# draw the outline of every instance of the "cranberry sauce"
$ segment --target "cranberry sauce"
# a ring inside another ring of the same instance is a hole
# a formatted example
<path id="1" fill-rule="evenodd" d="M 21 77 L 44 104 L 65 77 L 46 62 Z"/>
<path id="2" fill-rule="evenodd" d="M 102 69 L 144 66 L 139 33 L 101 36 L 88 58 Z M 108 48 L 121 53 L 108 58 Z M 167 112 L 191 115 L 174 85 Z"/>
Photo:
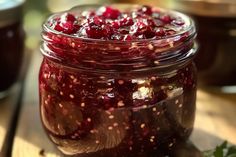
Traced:
<path id="1" fill-rule="evenodd" d="M 80 12 L 80 14 L 76 13 L 75 14 L 65 13 L 59 17 L 54 18 L 47 23 L 50 25 L 51 29 L 78 37 L 98 39 L 109 40 L 115 40 L 122 41 L 144 39 L 157 39 L 165 37 L 169 35 L 173 35 L 182 30 L 185 26 L 184 19 L 176 15 L 164 12 L 159 9 L 152 8 L 148 6 L 145 6 L 133 9 L 132 11 L 124 11 L 122 12 L 117 9 L 108 6 L 106 7 L 101 7 L 97 10 L 93 10 Z"/>
<path id="2" fill-rule="evenodd" d="M 24 46 L 24 32 L 21 23 L 17 22 L 17 23 L 12 24 L 2 27 L 0 27 L 0 44 L 1 42 L 0 49 L 0 70 L 1 74 L 0 81 L 0 92 L 3 91 L 7 90 L 17 79 L 20 69 L 22 62 Z"/>
<path id="3" fill-rule="evenodd" d="M 162 77 L 154 74 L 146 77 L 139 77 L 134 79 L 128 78 L 117 78 L 86 73 L 76 72 L 72 70 L 65 69 L 56 64 L 44 59 L 41 69 L 40 76 L 41 111 L 42 121 L 49 136 L 56 145 L 65 153 L 71 154 L 75 153 L 82 154 L 107 151 L 113 148 L 117 148 L 114 156 L 118 156 L 123 150 L 140 153 L 157 149 L 157 146 L 163 142 L 169 142 L 170 147 L 179 138 L 187 138 L 192 130 L 195 111 L 195 102 L 196 82 L 194 74 L 195 70 L 193 66 L 189 65 L 169 76 Z"/>
<path id="4" fill-rule="evenodd" d="M 68 12 L 53 16 L 44 24 L 42 36 L 44 41 L 41 47 L 44 58 L 40 69 L 39 78 L 40 108 L 42 122 L 49 137 L 65 155 L 92 156 L 129 157 L 137 156 L 148 157 L 154 152 L 158 151 L 164 146 L 171 149 L 178 140 L 187 140 L 193 128 L 195 113 L 196 89 L 196 69 L 192 61 L 196 51 L 194 44 L 195 30 L 193 24 L 187 16 L 174 12 L 169 12 L 146 6 L 138 6 L 128 5 L 129 11 L 116 9 L 111 6 L 88 10 L 86 6 L 78 7 Z"/>

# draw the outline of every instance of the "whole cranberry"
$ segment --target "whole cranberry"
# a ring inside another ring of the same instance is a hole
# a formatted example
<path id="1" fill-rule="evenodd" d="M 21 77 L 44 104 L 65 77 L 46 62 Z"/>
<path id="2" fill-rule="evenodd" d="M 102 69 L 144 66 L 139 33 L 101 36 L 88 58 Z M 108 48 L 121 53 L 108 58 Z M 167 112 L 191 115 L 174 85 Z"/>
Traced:
<path id="1" fill-rule="evenodd" d="M 58 23 L 57 21 L 54 27 L 54 29 L 60 32 L 62 32 L 68 34 L 73 34 L 77 32 L 79 28 L 79 25 L 75 25 L 75 24 L 69 21 L 70 22 L 63 23 L 58 21 Z"/>
<path id="2" fill-rule="evenodd" d="M 151 26 L 149 26 L 147 22 L 146 22 L 144 18 L 144 20 L 142 19 L 138 19 L 136 23 L 132 26 L 131 25 L 131 29 L 130 33 L 136 35 L 134 36 L 139 36 L 139 39 L 141 34 L 143 38 L 152 38 L 155 34 Z"/>
<path id="3" fill-rule="evenodd" d="M 88 23 L 98 25 L 96 26 L 101 26 L 105 24 L 105 19 L 101 17 L 97 16 L 95 16 L 93 17 L 89 19 L 88 18 Z"/>
<path id="4" fill-rule="evenodd" d="M 99 10 L 98 8 L 98 15 L 101 15 L 106 18 L 111 19 L 117 19 L 121 14 L 122 13 L 118 10 L 111 7 L 107 7 L 109 6 L 105 7 L 101 7 Z"/>
<path id="5" fill-rule="evenodd" d="M 162 15 L 160 18 L 161 21 L 168 24 L 172 22 L 173 20 L 170 15 Z"/>
<path id="6" fill-rule="evenodd" d="M 60 18 L 59 17 L 55 23 L 54 28 L 55 30 L 68 34 L 73 34 L 77 32 L 80 26 L 77 23 L 77 21 L 74 15 L 67 13 L 63 14 Z"/>
<path id="7" fill-rule="evenodd" d="M 112 21 L 110 24 L 112 28 L 119 29 L 120 27 L 120 23 L 117 21 Z"/>
<path id="8" fill-rule="evenodd" d="M 151 7 L 146 5 L 143 6 L 137 11 L 148 15 L 152 15 L 153 12 Z"/>
<path id="9" fill-rule="evenodd" d="M 127 29 L 120 29 L 119 32 L 121 34 L 129 34 L 129 30 Z"/>
<path id="10" fill-rule="evenodd" d="M 86 34 L 88 38 L 101 39 L 106 39 L 110 37 L 111 33 L 111 28 L 107 25 L 97 25 L 93 23 L 88 24 L 85 28 Z"/>
<path id="11" fill-rule="evenodd" d="M 76 21 L 76 17 L 73 15 L 69 13 L 64 13 L 61 17 L 61 21 L 62 23 L 71 22 L 75 22 Z"/>
<path id="12" fill-rule="evenodd" d="M 127 17 L 120 19 L 119 24 L 120 22 L 120 26 L 130 26 L 134 24 L 134 22 L 132 18 L 133 17 Z"/>
<path id="13" fill-rule="evenodd" d="M 61 32 L 65 31 L 64 30 L 63 26 L 61 26 L 61 22 L 60 21 L 56 21 L 58 22 L 55 22 L 54 26 L 53 24 L 52 26 L 54 30 Z"/>

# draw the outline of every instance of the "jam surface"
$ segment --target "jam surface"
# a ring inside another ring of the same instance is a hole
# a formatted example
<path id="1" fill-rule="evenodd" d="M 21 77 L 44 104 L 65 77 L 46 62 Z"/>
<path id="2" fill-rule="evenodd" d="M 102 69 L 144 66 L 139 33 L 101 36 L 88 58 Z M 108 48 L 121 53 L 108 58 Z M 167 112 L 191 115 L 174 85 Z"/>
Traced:
<path id="1" fill-rule="evenodd" d="M 40 103 L 41 119 L 47 133 L 50 138 L 64 154 L 93 157 L 103 156 L 116 157 L 149 157 L 159 150 L 164 145 L 170 150 L 178 140 L 186 140 L 192 131 L 195 113 L 196 89 L 196 68 L 189 58 L 188 62 L 182 58 L 192 56 L 193 40 L 189 33 L 177 34 L 186 27 L 183 19 L 175 15 L 146 6 L 140 6 L 130 11 L 121 11 L 109 6 L 76 13 L 65 13 L 50 19 L 46 23 L 53 31 L 47 29 L 42 34 L 44 41 L 41 50 L 45 56 L 40 68 L 39 79 Z M 161 42 L 157 39 L 163 39 L 177 35 L 177 38 L 169 39 Z M 97 39 L 89 41 L 83 39 Z M 123 43 L 111 42 L 115 40 Z M 140 41 L 143 43 L 137 43 L 133 41 Z M 131 42 L 123 42 L 129 40 Z"/>
<path id="2" fill-rule="evenodd" d="M 121 11 L 110 6 L 103 6 L 96 9 L 87 10 L 82 12 L 70 13 L 65 13 L 59 16 L 52 19 L 49 23 L 50 27 L 55 30 L 60 32 L 78 37 L 97 39 L 110 40 L 126 41 L 130 40 L 149 39 L 157 39 L 176 34 L 185 28 L 186 26 L 185 22 L 183 18 L 173 14 L 162 11 L 158 9 L 152 8 L 148 6 L 135 7 L 128 11 L 128 10 Z"/>

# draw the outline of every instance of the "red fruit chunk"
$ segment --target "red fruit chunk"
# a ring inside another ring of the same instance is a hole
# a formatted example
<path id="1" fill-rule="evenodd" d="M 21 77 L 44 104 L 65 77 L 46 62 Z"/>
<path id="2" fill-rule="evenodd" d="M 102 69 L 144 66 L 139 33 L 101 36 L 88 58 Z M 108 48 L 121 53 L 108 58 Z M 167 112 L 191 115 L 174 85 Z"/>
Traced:
<path id="1" fill-rule="evenodd" d="M 58 21 L 57 20 L 56 24 L 55 24 L 53 29 L 60 32 L 63 32 L 64 30 L 63 26 L 60 25 L 62 24 Z"/>
<path id="2" fill-rule="evenodd" d="M 67 22 L 62 24 L 65 29 L 63 32 L 67 34 L 73 34 L 77 32 L 79 28 L 79 25 L 76 25 L 71 22 Z"/>
<path id="3" fill-rule="evenodd" d="M 160 28 L 156 30 L 156 35 L 158 36 L 162 36 L 160 37 L 165 36 L 166 33 L 163 28 Z"/>
<path id="4" fill-rule="evenodd" d="M 174 20 L 169 16 L 171 15 L 163 15 L 159 18 L 165 23 L 170 23 Z"/>
<path id="5" fill-rule="evenodd" d="M 120 27 L 120 25 L 118 21 L 113 21 L 110 23 L 112 28 L 119 29 Z"/>
<path id="6" fill-rule="evenodd" d="M 76 20 L 75 16 L 69 13 L 66 13 L 62 15 L 61 18 L 61 22 L 65 23 L 66 22 L 75 22 Z"/>
<path id="7" fill-rule="evenodd" d="M 123 39 L 123 41 L 130 41 L 134 38 L 132 36 L 128 34 L 129 35 L 125 35 Z"/>
<path id="8" fill-rule="evenodd" d="M 131 17 L 127 17 L 122 19 L 118 22 L 120 22 L 120 26 L 130 26 L 134 24 L 133 19 Z"/>
<path id="9" fill-rule="evenodd" d="M 88 17 L 92 17 L 96 15 L 97 14 L 93 11 L 91 11 L 88 15 Z"/>
<path id="10" fill-rule="evenodd" d="M 120 16 L 121 12 L 118 10 L 111 7 L 101 7 L 98 11 L 103 17 L 111 19 L 116 19 Z"/>
<path id="11" fill-rule="evenodd" d="M 98 16 L 95 16 L 87 21 L 89 21 L 89 23 L 94 23 L 96 25 L 100 26 L 105 24 L 105 20 L 102 18 Z"/>
<path id="12" fill-rule="evenodd" d="M 62 32 L 68 34 L 73 34 L 77 32 L 80 26 L 76 23 L 76 19 L 74 15 L 67 13 L 64 14 L 59 18 L 55 20 L 57 21 L 55 25 L 54 24 L 54 29 L 60 32 Z"/>
<path id="13" fill-rule="evenodd" d="M 154 20 L 148 17 L 143 20 L 145 23 L 147 25 L 151 27 L 155 27 L 156 24 L 155 24 Z"/>
<path id="14" fill-rule="evenodd" d="M 129 34 L 129 30 L 125 29 L 120 29 L 119 32 L 121 34 Z"/>
<path id="15" fill-rule="evenodd" d="M 152 15 L 153 12 L 151 7 L 149 6 L 145 6 L 147 5 L 144 6 L 138 10 L 140 12 L 148 15 Z"/>
<path id="16" fill-rule="evenodd" d="M 112 32 L 110 27 L 107 25 L 106 24 L 104 19 L 100 17 L 96 16 L 92 18 L 87 20 L 87 24 L 86 22 L 84 26 L 85 27 L 86 35 L 87 37 L 97 39 L 105 38 L 109 38 Z"/>
<path id="17" fill-rule="evenodd" d="M 54 29 L 60 32 L 62 32 L 68 34 L 73 34 L 77 32 L 79 28 L 79 25 L 75 25 L 71 22 L 61 23 L 62 22 L 57 22 L 55 26 L 54 25 Z"/>
<path id="18" fill-rule="evenodd" d="M 142 32 L 144 32 L 149 29 L 149 26 L 142 21 L 143 20 L 138 20 L 131 28 L 131 32 L 134 34 L 142 34 Z"/>
<path id="19" fill-rule="evenodd" d="M 106 39 L 109 38 L 111 34 L 111 30 L 109 26 L 105 25 L 100 26 L 92 24 L 91 26 L 91 24 L 89 25 L 85 28 L 86 32 L 88 38 L 100 39 L 104 38 L 102 39 Z"/>
<path id="20" fill-rule="evenodd" d="M 165 36 L 172 35 L 177 32 L 172 30 L 181 30 L 182 26 L 185 24 L 184 20 L 180 17 L 169 14 L 166 12 L 158 10 L 149 6 L 142 6 L 138 8 L 124 11 L 120 11 L 110 6 L 104 6 L 97 9 L 84 11 L 78 15 L 78 17 L 70 13 L 65 13 L 49 22 L 50 27 L 58 31 L 68 34 L 76 34 L 77 37 L 81 37 L 98 39 L 113 40 L 117 40 L 144 39 L 150 39 L 156 36 L 157 38 Z M 125 36 L 129 34 L 131 36 Z"/>
<path id="21" fill-rule="evenodd" d="M 145 21 L 146 20 L 141 20 L 139 19 L 131 28 L 131 34 L 133 34 L 142 38 L 144 37 L 147 38 L 151 38 L 155 35 L 152 29 Z"/>

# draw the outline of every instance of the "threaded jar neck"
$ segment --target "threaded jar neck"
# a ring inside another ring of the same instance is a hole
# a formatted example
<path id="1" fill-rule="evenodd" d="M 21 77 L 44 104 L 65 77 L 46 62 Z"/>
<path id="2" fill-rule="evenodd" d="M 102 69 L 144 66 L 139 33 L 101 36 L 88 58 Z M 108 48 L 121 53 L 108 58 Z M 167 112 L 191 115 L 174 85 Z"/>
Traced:
<path id="1" fill-rule="evenodd" d="M 43 29 L 42 36 L 43 42 L 41 46 L 41 51 L 45 57 L 64 65 L 77 69 L 102 71 L 105 72 L 132 72 L 143 71 L 153 69 L 162 69 L 179 66 L 191 60 L 195 54 L 197 48 L 194 44 L 194 40 L 196 36 L 196 32 L 194 22 L 186 15 L 176 12 L 171 12 L 172 14 L 176 14 L 185 20 L 186 24 L 185 29 L 175 34 L 166 36 L 160 39 L 145 39 L 126 41 L 119 41 L 96 39 L 83 38 L 65 34 L 51 29 L 48 23 L 51 19 L 59 16 L 63 13 L 58 13 L 51 16 L 43 25 Z M 74 12 L 76 8 L 80 10 L 89 8 L 87 6 L 80 6 L 65 12 Z"/>

